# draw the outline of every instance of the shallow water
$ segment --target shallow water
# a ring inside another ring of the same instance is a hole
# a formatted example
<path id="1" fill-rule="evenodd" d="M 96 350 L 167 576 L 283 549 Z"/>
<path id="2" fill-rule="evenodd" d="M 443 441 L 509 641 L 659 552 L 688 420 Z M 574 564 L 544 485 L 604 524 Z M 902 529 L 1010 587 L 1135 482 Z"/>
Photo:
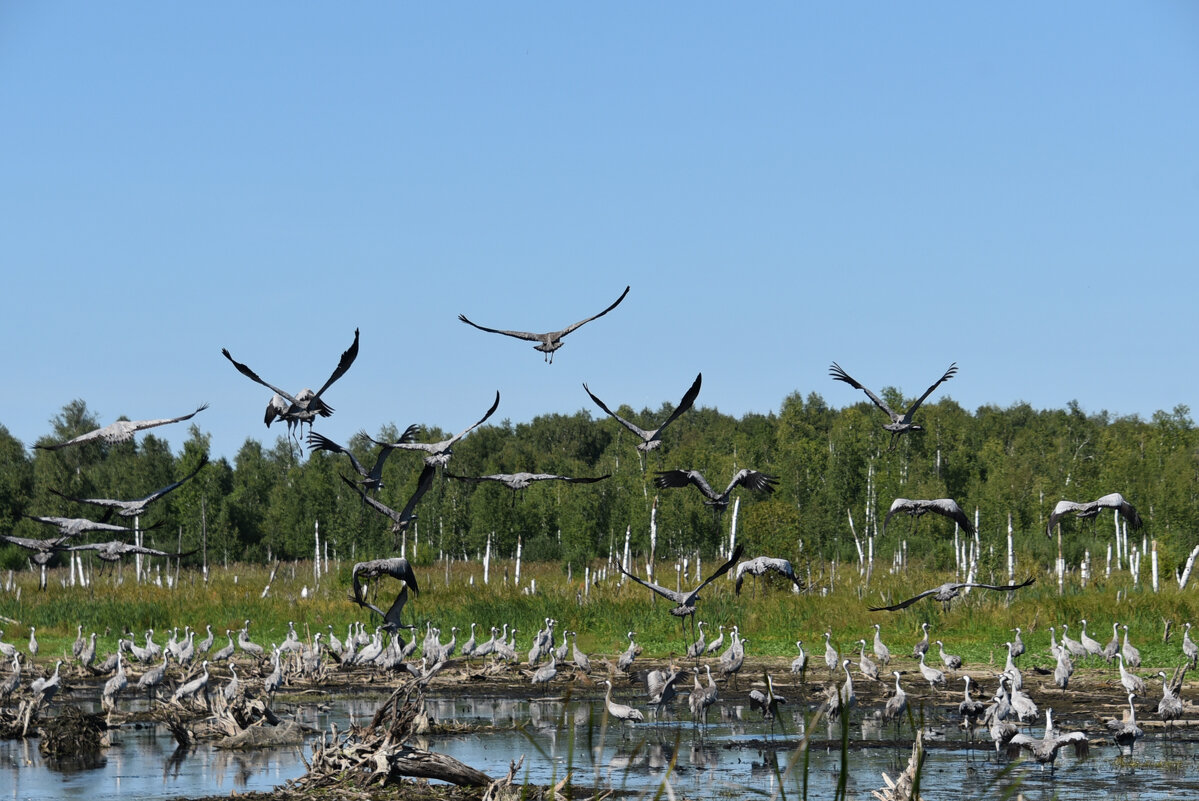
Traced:
<path id="1" fill-rule="evenodd" d="M 713 708 L 703 734 L 685 718 L 630 725 L 604 722 L 602 701 L 522 700 L 485 697 L 428 697 L 427 709 L 438 720 L 520 727 L 478 734 L 431 737 L 416 744 L 446 753 L 495 777 L 506 774 L 510 760 L 526 755 L 519 777 L 538 784 L 554 782 L 572 770 L 576 787 L 608 787 L 652 795 L 667 782 L 674 794 L 697 798 L 749 798 L 776 791 L 781 780 L 787 797 L 803 797 L 802 757 L 787 771 L 804 728 L 800 711 L 788 711 L 774 730 L 746 706 L 727 702 Z M 51 768 L 38 754 L 36 740 L 0 742 L 0 796 L 15 799 L 158 799 L 266 791 L 304 773 L 301 753 L 310 753 L 310 746 L 251 752 L 229 752 L 202 746 L 179 752 L 165 727 L 120 728 L 99 766 L 83 769 Z M 1155 733 L 1141 740 L 1131 758 L 1121 758 L 1117 746 L 1096 736 L 1089 759 L 1080 760 L 1064 749 L 1053 773 L 1030 762 L 1012 766 L 1006 758 L 996 761 L 989 743 L 969 751 L 954 724 L 942 728 L 947 741 L 931 745 L 922 775 L 921 793 L 928 799 L 997 798 L 1016 783 L 1029 799 L 1091 799 L 1099 791 L 1111 801 L 1199 797 L 1199 744 L 1177 735 L 1167 741 Z M 850 729 L 848 797 L 864 799 L 882 785 L 881 772 L 894 776 L 905 767 L 912 746 L 888 744 L 892 731 L 855 720 Z M 807 774 L 809 798 L 832 798 L 841 767 L 840 727 L 815 730 Z M 321 729 L 372 716 L 379 700 L 337 700 L 322 710 L 309 706 L 294 710 L 295 719 Z"/>

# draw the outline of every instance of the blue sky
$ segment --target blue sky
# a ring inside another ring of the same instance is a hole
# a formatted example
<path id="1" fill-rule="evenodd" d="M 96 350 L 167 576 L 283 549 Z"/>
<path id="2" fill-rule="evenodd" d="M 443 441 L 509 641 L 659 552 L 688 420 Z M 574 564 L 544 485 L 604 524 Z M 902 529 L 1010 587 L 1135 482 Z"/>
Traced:
<path id="1" fill-rule="evenodd" d="M 82 397 L 102 422 L 172 416 L 211 403 L 195 421 L 213 436 L 213 453 L 232 457 L 247 436 L 274 442 L 261 417 L 270 393 L 240 376 L 220 355 L 221 347 L 286 389 L 320 386 L 360 327 L 360 359 L 325 398 L 338 411 L 320 430 L 343 442 L 359 429 L 421 421 L 457 431 L 477 419 L 501 390 L 496 422 L 593 408 L 582 381 L 613 407 L 676 403 L 697 372 L 705 374 L 699 404 L 735 415 L 776 410 L 789 392 L 818 392 L 837 408 L 863 398 L 826 374 L 833 359 L 874 389 L 895 385 L 914 397 L 955 360 L 961 373 L 938 391 L 969 408 L 1017 403 L 1147 416 L 1199 399 L 1195 304 L 1199 296 L 1199 7 L 1189 2 L 956 4 L 667 4 L 133 3 L 115 4 L 5 3 L 0 10 L 0 261 L 5 269 L 3 426 L 30 446 L 67 401 Z M 569 336 L 549 367 L 528 343 L 478 332 L 457 321 L 459 312 L 488 327 L 555 330 L 602 309 L 632 285 L 621 307 Z M 159 430 L 177 449 L 186 432 Z"/>

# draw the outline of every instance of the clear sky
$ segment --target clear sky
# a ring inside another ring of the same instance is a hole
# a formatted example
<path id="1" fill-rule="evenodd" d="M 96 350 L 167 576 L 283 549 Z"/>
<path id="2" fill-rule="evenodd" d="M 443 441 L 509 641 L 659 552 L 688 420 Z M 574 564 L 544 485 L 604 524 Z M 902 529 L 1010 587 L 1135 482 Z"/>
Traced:
<path id="1" fill-rule="evenodd" d="M 698 404 L 730 414 L 777 411 L 789 392 L 818 392 L 836 408 L 862 401 L 862 394 L 827 377 L 833 359 L 869 386 L 918 395 L 954 360 L 961 372 L 939 391 L 971 410 L 986 404 L 1060 408 L 1076 398 L 1085 410 L 1147 416 L 1199 400 L 1196 350 L 1199 249 L 1199 4 L 1162 2 L 788 3 L 5 3 L 0 6 L 0 256 L 4 288 L 1 424 L 30 446 L 67 402 L 82 397 L 101 421 L 166 417 L 211 404 L 195 421 L 213 436 L 213 454 L 232 457 L 247 437 L 274 442 L 261 417 L 270 393 L 239 375 L 220 354 L 222 347 L 284 389 L 318 388 L 360 327 L 359 361 L 324 397 L 338 412 L 319 429 L 343 443 L 358 429 L 423 421 L 455 432 L 477 419 L 501 390 L 496 422 L 594 408 L 581 382 L 614 407 L 676 403 L 698 371 L 705 375 Z M 460 312 L 489 327 L 552 331 L 604 309 L 628 284 L 633 288 L 618 309 L 570 335 L 550 366 L 528 343 L 477 331 L 456 320 Z M 178 450 L 187 432 L 158 429 Z"/>

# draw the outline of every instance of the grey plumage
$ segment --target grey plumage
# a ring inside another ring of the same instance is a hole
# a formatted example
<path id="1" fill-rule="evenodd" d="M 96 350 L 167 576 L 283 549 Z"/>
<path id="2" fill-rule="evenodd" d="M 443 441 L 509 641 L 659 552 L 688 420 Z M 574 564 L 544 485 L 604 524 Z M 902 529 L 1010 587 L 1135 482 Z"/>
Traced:
<path id="1" fill-rule="evenodd" d="M 1064 515 L 1074 513 L 1075 517 L 1082 519 L 1094 518 L 1105 508 L 1115 509 L 1128 520 L 1128 524 L 1134 531 L 1141 528 L 1142 520 L 1134 507 L 1124 499 L 1120 493 L 1111 493 L 1094 501 L 1081 503 L 1067 500 L 1060 500 L 1055 506 L 1049 518 L 1047 526 L 1047 536 L 1052 536 L 1053 529 Z"/>
<path id="2" fill-rule="evenodd" d="M 263 380 L 249 366 L 235 361 L 227 349 L 222 349 L 222 353 L 242 374 L 256 383 L 270 389 L 275 393 L 267 407 L 264 420 L 268 427 L 277 419 L 285 421 L 289 432 L 305 423 L 311 424 L 317 416 L 330 417 L 335 409 L 324 402 L 321 396 L 329 387 L 346 373 L 357 357 L 359 349 L 359 332 L 356 328 L 352 345 L 342 353 L 337 366 L 328 379 L 315 393 L 306 388 L 293 395 Z"/>
<path id="3" fill-rule="evenodd" d="M 643 713 L 631 706 L 615 702 L 611 700 L 612 686 L 610 679 L 603 682 L 607 685 L 607 690 L 605 698 L 605 704 L 609 716 L 618 720 L 639 722 L 644 720 Z"/>
<path id="4" fill-rule="evenodd" d="M 631 288 L 627 285 L 619 298 L 608 307 L 599 313 L 568 326 L 565 329 L 543 333 L 534 333 L 521 331 L 497 329 L 486 327 L 473 322 L 463 314 L 458 315 L 459 320 L 480 330 L 539 343 L 533 347 L 537 350 L 544 353 L 546 363 L 552 363 L 554 352 L 562 346 L 562 338 L 587 323 L 603 316 L 620 304 Z"/>
<path id="5" fill-rule="evenodd" d="M 487 421 L 497 409 L 500 401 L 500 394 L 498 390 L 494 402 L 484 415 L 477 421 L 454 436 L 447 439 L 431 443 L 414 442 L 404 438 L 392 443 L 384 443 L 371 439 L 376 444 L 386 447 L 408 450 L 418 450 L 426 453 L 424 460 L 426 465 L 437 467 L 444 467 L 453 455 L 452 446 L 467 434 Z M 415 427 L 409 427 L 410 431 Z"/>
<path id="6" fill-rule="evenodd" d="M 378 512 L 392 520 L 391 532 L 397 535 L 403 532 L 417 516 L 415 511 L 416 507 L 427 491 L 431 488 L 435 474 L 435 467 L 426 464 L 419 476 L 416 488 L 403 509 L 398 512 L 362 491 L 354 482 L 341 475 L 342 480 L 360 496 L 365 503 Z"/>
<path id="7" fill-rule="evenodd" d="M 594 402 L 606 413 L 631 432 L 642 440 L 635 447 L 643 454 L 658 448 L 661 444 L 661 435 L 663 430 L 692 407 L 699 393 L 702 380 L 702 373 L 700 373 L 672 413 L 658 427 L 651 429 L 643 429 L 618 415 L 606 406 L 603 401 L 590 391 L 585 382 L 582 386 Z"/>
<path id="8" fill-rule="evenodd" d="M 923 592 L 906 600 L 890 606 L 869 607 L 869 611 L 895 611 L 903 609 L 926 597 L 931 596 L 948 607 L 952 600 L 960 595 L 960 590 L 966 588 L 973 588 L 1000 591 L 1013 591 L 1033 584 L 1035 579 L 1030 577 L 1024 583 L 1009 585 L 993 585 L 977 583 L 964 583 L 948 582 L 939 586 Z"/>
<path id="9" fill-rule="evenodd" d="M 183 552 L 166 552 L 160 550 L 118 541 L 98 542 L 72 546 L 64 549 L 70 551 L 94 551 L 97 557 L 106 562 L 117 562 L 124 556 L 132 554 L 151 556 L 179 558 L 196 553 L 198 548 Z"/>
<path id="10" fill-rule="evenodd" d="M 909 431 L 924 431 L 923 427 L 912 422 L 913 416 L 930 394 L 942 383 L 953 377 L 957 371 L 956 363 L 952 364 L 941 377 L 933 384 L 901 415 L 893 410 L 876 394 L 850 376 L 834 361 L 830 369 L 830 375 L 836 380 L 842 381 L 864 392 L 876 406 L 886 414 L 892 421 L 883 428 L 891 433 L 890 449 L 894 449 L 898 437 Z"/>
<path id="11" fill-rule="evenodd" d="M 358 605 L 372 610 L 384 618 L 384 629 L 393 632 L 402 626 L 400 618 L 400 614 L 407 600 L 409 586 L 414 596 L 420 593 L 415 573 L 407 559 L 398 557 L 360 562 L 354 565 L 352 572 L 352 585 L 351 600 Z M 385 574 L 402 582 L 402 586 L 394 602 L 387 612 L 383 612 L 380 608 L 365 600 L 365 590 L 361 580 L 379 578 Z"/>
<path id="12" fill-rule="evenodd" d="M 69 496 L 50 487 L 50 492 L 67 500 L 77 503 L 99 506 L 108 509 L 110 514 L 114 512 L 122 517 L 134 517 L 145 513 L 150 504 L 176 489 L 199 473 L 209 462 L 208 455 L 204 454 L 196 468 L 181 479 L 157 490 L 141 498 L 130 500 L 120 500 L 96 498 L 80 498 Z"/>
<path id="13" fill-rule="evenodd" d="M 119 420 L 106 426 L 86 433 L 60 443 L 45 445 L 34 445 L 37 449 L 56 450 L 89 442 L 100 441 L 110 445 L 122 443 L 131 439 L 135 433 L 146 429 L 188 420 L 196 414 L 209 407 L 206 402 L 191 413 L 178 417 L 137 421 Z"/>
<path id="14" fill-rule="evenodd" d="M 446 476 L 458 480 L 477 483 L 482 482 L 497 482 L 502 484 L 515 492 L 526 489 L 534 482 L 542 481 L 559 480 L 571 483 L 594 483 L 609 478 L 611 474 L 606 474 L 596 477 L 573 477 L 556 474 L 521 472 L 510 474 L 493 474 L 477 477 L 457 475 L 447 472 Z"/>
<path id="15" fill-rule="evenodd" d="M 932 499 L 918 499 L 896 498 L 892 503 L 885 518 L 881 536 L 885 536 L 888 524 L 894 514 L 903 513 L 913 517 L 920 517 L 927 513 L 934 513 L 948 518 L 954 521 L 969 535 L 973 535 L 975 531 L 973 524 L 957 502 L 950 498 Z"/>
<path id="16" fill-rule="evenodd" d="M 359 483 L 366 491 L 376 491 L 382 488 L 382 470 L 391 452 L 396 448 L 395 444 L 377 443 L 374 439 L 369 440 L 381 445 L 381 449 L 370 469 L 366 468 L 356 457 L 350 449 L 314 431 L 310 431 L 307 440 L 311 451 L 321 450 L 327 452 L 343 454 L 348 457 L 354 470 L 360 477 Z M 417 426 L 413 425 L 407 428 L 400 438 L 399 443 L 409 442 L 417 429 Z"/>
<path id="17" fill-rule="evenodd" d="M 1120 720 L 1110 719 L 1105 722 L 1106 728 L 1112 733 L 1117 744 L 1130 750 L 1143 735 L 1143 730 L 1137 725 L 1135 711 L 1135 695 L 1131 690 L 1128 696 L 1129 714 Z"/>
<path id="18" fill-rule="evenodd" d="M 775 572 L 792 582 L 793 586 L 797 591 L 803 589 L 803 583 L 796 575 L 790 562 L 782 558 L 760 556 L 738 564 L 735 573 L 735 593 L 740 594 L 745 574 L 753 575 L 755 579 L 769 571 Z"/>
<path id="19" fill-rule="evenodd" d="M 739 470 L 722 493 L 717 493 L 698 470 L 676 470 L 658 471 L 653 483 L 660 488 L 678 488 L 693 484 L 707 499 L 704 504 L 715 508 L 718 512 L 723 510 L 728 506 L 730 493 L 738 486 L 744 486 L 748 489 L 761 492 L 772 493 L 779 479 L 756 470 L 746 469 Z"/>
<path id="20" fill-rule="evenodd" d="M 1072 745 L 1077 756 L 1084 756 L 1088 751 L 1088 741 L 1085 733 L 1080 731 L 1059 734 L 1055 732 L 1052 722 L 1052 709 L 1046 709 L 1046 727 L 1043 737 L 1039 740 L 1021 733 L 1014 735 L 1010 740 L 1010 747 L 1022 747 L 1031 753 L 1035 761 L 1043 766 L 1047 764 L 1053 769 L 1059 749 L 1066 745 Z"/>

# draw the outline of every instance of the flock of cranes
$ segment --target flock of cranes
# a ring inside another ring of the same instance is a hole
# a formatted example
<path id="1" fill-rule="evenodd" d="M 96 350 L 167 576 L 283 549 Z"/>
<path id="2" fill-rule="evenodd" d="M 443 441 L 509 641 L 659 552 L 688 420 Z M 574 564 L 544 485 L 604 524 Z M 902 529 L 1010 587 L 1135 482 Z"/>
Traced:
<path id="1" fill-rule="evenodd" d="M 222 353 L 242 375 L 274 392 L 266 408 L 264 423 L 284 422 L 291 437 L 308 425 L 309 448 L 345 455 L 356 477 L 340 476 L 365 504 L 391 521 L 391 531 L 399 536 L 417 516 L 417 507 L 437 476 L 468 482 L 498 482 L 517 492 L 538 481 L 599 482 L 609 476 L 579 477 L 529 471 L 479 476 L 456 475 L 447 469 L 456 443 L 489 420 L 500 404 L 500 391 L 481 418 L 454 436 L 437 442 L 418 442 L 419 426 L 409 426 L 394 443 L 371 440 L 380 450 L 369 468 L 348 449 L 313 429 L 314 423 L 335 411 L 323 398 L 330 387 L 347 373 L 359 355 L 359 330 L 317 392 L 305 387 L 293 395 L 268 382 L 224 349 Z M 413 566 L 401 556 L 360 562 L 352 570 L 350 601 L 380 618 L 373 636 L 360 629 L 342 644 L 330 630 L 324 643 L 320 631 L 305 645 L 293 633 L 269 653 L 248 639 L 249 620 L 238 633 L 237 647 L 251 659 L 270 661 L 272 669 L 261 685 L 268 696 L 284 682 L 289 671 L 282 654 L 295 651 L 298 665 L 319 665 L 322 649 L 342 665 L 405 666 L 408 673 L 426 682 L 458 651 L 466 659 L 513 659 L 516 629 L 491 627 L 491 640 L 476 644 L 474 623 L 468 640 L 459 646 L 455 626 L 448 644 L 427 630 L 420 667 L 411 662 L 418 638 L 403 642 L 401 612 L 420 588 Z M 695 660 L 689 704 L 694 719 L 702 722 L 721 691 L 709 664 L 699 665 L 699 660 L 724 648 L 725 625 L 712 643 L 704 642 L 704 622 L 695 620 L 701 592 L 735 568 L 735 593 L 740 594 L 745 575 L 757 577 L 776 572 L 800 591 L 802 583 L 787 560 L 763 555 L 742 562 L 743 548 L 739 544 L 727 560 L 691 590 L 671 589 L 641 578 L 617 563 L 618 572 L 674 604 L 668 613 L 691 623 L 687 657 Z M 966 697 L 955 707 L 970 729 L 984 727 L 999 744 L 1027 748 L 1038 762 L 1052 766 L 1062 746 L 1086 747 L 1086 734 L 1057 732 L 1046 709 L 1046 733 L 1037 740 L 1017 729 L 1038 716 L 1022 688 L 1022 676 L 1012 662 L 1024 648 L 1018 627 L 1013 643 L 1007 643 L 1008 663 L 989 706 L 972 698 L 970 674 L 962 673 Z M 102 559 L 115 560 L 128 552 L 176 558 L 191 552 L 167 553 L 124 542 L 70 544 L 71 539 L 85 533 L 133 531 L 107 522 L 113 514 L 126 518 L 144 514 L 150 505 L 193 478 L 207 465 L 207 457 L 187 475 L 145 497 L 129 500 L 79 498 L 55 491 L 65 501 L 104 508 L 104 519 L 30 517 L 58 529 L 55 539 L 31 540 L 0 534 L 4 540 L 32 550 L 34 561 L 44 566 L 59 551 L 91 549 Z M 166 682 L 172 666 L 189 664 L 195 632 L 186 629 L 182 645 L 152 652 L 152 632 L 147 634 L 145 650 L 123 639 L 115 657 L 115 673 L 101 691 L 105 707 L 112 709 L 128 684 L 123 650 L 137 663 L 152 659 L 136 685 L 149 693 Z M 664 490 L 694 485 L 717 515 L 724 511 L 735 489 L 772 493 L 779 478 L 751 469 L 739 469 L 722 492 L 715 491 L 698 469 L 656 470 L 652 482 Z M 875 623 L 871 660 L 865 638 L 857 639 L 859 675 L 869 682 L 888 683 L 895 678 L 895 689 L 876 717 L 898 725 L 910 701 L 899 670 L 883 671 L 893 660 Z M 575 640 L 567 653 L 567 631 L 556 649 L 552 620 L 536 634 L 527 675 L 533 685 L 559 681 L 564 663 L 586 675 L 592 667 Z M 416 489 L 399 512 L 379 501 L 384 464 L 394 450 L 419 451 L 424 461 Z M 700 372 L 665 421 L 646 430 L 615 413 L 584 383 L 585 393 L 605 413 L 635 435 L 643 472 L 647 453 L 661 447 L 665 430 L 694 406 L 702 385 Z M 862 391 L 887 416 L 892 450 L 902 434 L 924 430 L 913 417 L 937 387 L 957 374 L 955 362 L 901 415 L 833 361 L 829 375 Z M 850 713 L 858 702 L 850 660 L 838 652 L 827 631 L 825 661 L 830 674 L 844 674 L 825 694 L 819 707 L 831 718 Z M 1117 664 L 1121 684 L 1128 692 L 1130 713 L 1125 720 L 1108 722 L 1117 742 L 1137 741 L 1135 699 L 1146 694 L 1145 682 L 1126 669 L 1138 663 L 1128 646 L 1126 626 L 1124 649 L 1097 652 Z M 629 293 L 628 286 L 615 301 L 599 313 L 557 331 L 540 334 L 483 327 L 460 314 L 459 320 L 483 331 L 531 341 L 549 364 L 567 334 L 617 308 Z M 895 514 L 944 516 L 972 536 L 975 526 L 954 499 L 896 499 L 887 511 L 883 533 Z M 1049 519 L 1049 533 L 1066 514 L 1086 519 L 1113 508 L 1136 530 L 1142 525 L 1137 510 L 1117 492 L 1088 503 L 1059 502 Z M 52 451 L 93 441 L 122 442 L 144 429 L 187 420 L 207 408 L 204 404 L 188 415 L 164 419 L 115 423 L 64 442 L 37 446 Z M 962 672 L 962 660 L 935 639 L 944 670 L 928 665 L 929 629 L 924 623 L 924 638 L 912 652 L 919 672 L 938 699 L 950 675 Z M 684 670 L 672 664 L 668 669 L 645 672 L 646 705 L 660 712 L 681 697 Z M 870 607 L 870 611 L 897 611 L 929 596 L 947 606 L 966 588 L 1013 592 L 1034 583 L 1031 578 L 1019 584 L 995 585 L 973 582 L 948 582 L 888 606 Z M 225 632 L 230 643 L 201 661 L 201 673 L 178 685 L 171 697 L 177 703 L 206 696 L 210 668 L 233 658 L 233 632 Z M 1088 637 L 1084 620 L 1081 640 L 1053 643 L 1056 684 L 1065 690 L 1074 658 L 1093 656 L 1098 643 Z M 745 659 L 746 638 L 732 625 L 727 649 L 719 653 L 718 672 L 729 687 L 734 686 Z M 773 724 L 787 700 L 768 672 L 763 687 L 749 692 L 749 703 Z M 607 678 L 604 704 L 612 718 L 633 723 L 645 719 L 637 708 L 613 700 L 613 681 Z M 1164 687 L 1159 715 L 1174 721 L 1183 713 L 1177 685 L 1160 672 Z M 398 594 L 386 610 L 369 598 L 371 582 L 386 576 L 400 583 Z M 631 632 L 616 669 L 632 677 L 639 649 Z M 60 660 L 52 676 L 39 680 L 33 691 L 48 701 L 60 684 Z M 801 675 L 800 694 L 809 661 L 801 639 L 791 672 Z M 229 661 L 230 680 L 223 693 L 235 693 L 246 684 Z M 1199 654 L 1189 636 L 1189 622 L 1182 647 L 1192 668 Z M 95 635 L 85 644 L 80 630 L 79 658 L 94 659 Z M 214 644 L 211 629 L 198 653 L 208 653 Z M 12 676 L 20 684 L 20 659 L 14 656 Z"/>

